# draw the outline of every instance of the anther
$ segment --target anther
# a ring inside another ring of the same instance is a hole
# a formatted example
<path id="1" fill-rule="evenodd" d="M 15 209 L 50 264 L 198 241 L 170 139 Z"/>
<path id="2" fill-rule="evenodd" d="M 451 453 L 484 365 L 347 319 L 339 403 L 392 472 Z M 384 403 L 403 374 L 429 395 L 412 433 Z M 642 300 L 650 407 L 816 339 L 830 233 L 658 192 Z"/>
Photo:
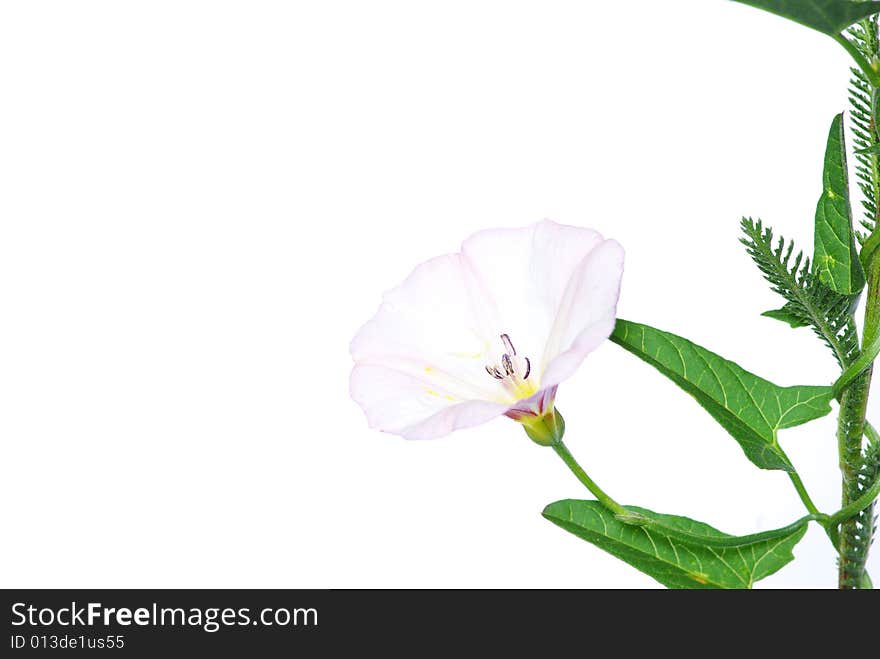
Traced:
<path id="1" fill-rule="evenodd" d="M 486 372 L 492 377 L 498 380 L 505 381 L 505 386 L 525 387 L 524 381 L 529 378 L 531 371 L 531 361 L 526 357 L 519 357 L 508 334 L 504 333 L 500 335 L 505 351 L 502 355 L 500 365 L 485 365 Z"/>

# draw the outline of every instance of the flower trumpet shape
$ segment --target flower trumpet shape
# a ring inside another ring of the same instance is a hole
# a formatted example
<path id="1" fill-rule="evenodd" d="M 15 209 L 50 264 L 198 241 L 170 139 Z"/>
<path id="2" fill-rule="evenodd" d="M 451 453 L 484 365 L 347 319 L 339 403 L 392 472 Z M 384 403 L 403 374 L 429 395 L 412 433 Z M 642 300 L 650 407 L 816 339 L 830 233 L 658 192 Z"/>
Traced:
<path id="1" fill-rule="evenodd" d="M 613 332 L 624 258 L 622 246 L 592 230 L 562 225 L 546 220 L 524 228 L 484 230 L 463 241 L 460 253 L 441 256 L 419 265 L 401 285 L 386 294 L 376 315 L 359 330 L 350 347 L 355 363 L 350 380 L 351 395 L 363 409 L 371 427 L 412 439 L 436 438 L 505 415 L 522 423 L 530 437 L 541 443 L 552 443 L 554 435 L 561 438 L 562 420 L 553 407 L 557 386 L 575 372 L 586 356 Z"/>

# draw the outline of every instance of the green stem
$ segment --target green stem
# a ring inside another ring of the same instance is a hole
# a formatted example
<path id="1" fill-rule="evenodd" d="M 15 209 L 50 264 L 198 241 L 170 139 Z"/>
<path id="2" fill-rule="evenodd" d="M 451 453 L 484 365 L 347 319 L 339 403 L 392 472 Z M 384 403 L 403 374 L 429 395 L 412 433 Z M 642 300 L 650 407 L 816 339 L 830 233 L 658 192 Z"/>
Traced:
<path id="1" fill-rule="evenodd" d="M 804 504 L 807 510 L 813 515 L 822 516 L 820 512 L 809 495 L 797 471 L 787 472 L 801 500 Z"/>
<path id="2" fill-rule="evenodd" d="M 830 516 L 819 511 L 806 489 L 805 485 L 799 475 L 796 471 L 788 472 L 789 477 L 793 484 L 801 500 L 810 514 L 809 518 L 820 524 L 824 529 L 834 547 L 837 548 L 839 544 L 839 539 L 837 525 L 830 523 Z"/>
<path id="3" fill-rule="evenodd" d="M 666 534 L 684 541 L 698 541 L 702 544 L 706 542 L 705 536 L 697 536 L 666 525 L 658 521 L 628 510 L 618 503 L 599 487 L 578 463 L 560 438 L 550 444 L 582 484 L 607 508 L 625 522 L 656 529 Z M 791 524 L 790 527 L 793 531 L 806 521 L 813 520 L 823 526 L 831 539 L 836 545 L 836 524 L 831 524 L 831 517 L 818 511 L 796 471 L 788 473 L 802 500 L 811 514 Z M 717 539 L 712 546 L 742 546 L 756 541 L 762 537 L 765 533 L 759 533 L 748 536 Z M 840 511 L 834 517 L 840 517 L 844 511 Z M 779 530 L 772 532 L 774 538 Z"/>
<path id="4" fill-rule="evenodd" d="M 858 477 L 862 459 L 862 439 L 865 432 L 865 419 L 873 366 L 869 365 L 847 385 L 841 394 L 838 427 L 838 445 L 840 466 L 842 475 L 842 510 L 848 510 L 859 503 L 863 494 Z M 840 529 L 838 549 L 839 557 L 839 588 L 844 589 L 859 588 L 863 581 L 869 540 L 861 536 L 858 509 L 855 514 L 843 519 Z M 880 259 L 872 258 L 867 271 L 867 295 L 862 345 L 868 350 L 880 335 Z"/>
<path id="5" fill-rule="evenodd" d="M 836 525 L 841 523 L 850 519 L 871 505 L 880 493 L 880 478 L 877 478 L 869 489 L 863 492 L 859 498 L 830 517 L 828 523 L 832 525 Z"/>
<path id="6" fill-rule="evenodd" d="M 839 394 L 840 408 L 837 433 L 840 469 L 842 474 L 842 509 L 829 520 L 826 529 L 832 538 L 837 534 L 839 561 L 839 588 L 854 589 L 863 587 L 866 582 L 865 564 L 871 540 L 871 526 L 873 514 L 873 497 L 868 497 L 876 483 L 867 484 L 860 482 L 863 459 L 862 447 L 864 434 L 875 432 L 865 419 L 873 369 L 873 362 L 880 350 L 880 260 L 877 256 L 877 236 L 871 235 L 866 241 L 860 257 L 867 279 L 867 291 L 861 354 L 857 360 L 846 369 L 835 385 L 835 394 Z M 850 54 L 869 82 L 870 86 L 870 125 L 867 129 L 870 149 L 878 143 L 876 120 L 878 113 L 878 90 L 880 83 L 878 72 L 878 48 L 876 18 L 872 17 L 860 22 L 863 45 L 859 46 L 842 35 L 834 37 Z M 875 205 L 880 201 L 880 175 L 876 155 L 872 153 L 870 157 L 871 190 L 864 191 Z M 874 215 L 874 234 L 878 218 Z"/>
<path id="7" fill-rule="evenodd" d="M 552 447 L 582 484 L 604 505 L 610 510 L 618 515 L 629 515 L 630 513 L 622 506 L 614 500 L 595 483 L 578 463 L 560 438 L 552 444 Z"/>
<path id="8" fill-rule="evenodd" d="M 805 486 L 797 471 L 793 469 L 788 475 L 798 494 L 805 507 L 814 519 L 824 526 L 829 517 L 828 515 L 820 512 L 807 491 Z M 780 446 L 779 449 L 785 457 L 788 462 L 792 463 Z"/>
<path id="9" fill-rule="evenodd" d="M 843 392 L 848 385 L 872 366 L 874 361 L 880 353 L 880 334 L 878 334 L 870 344 L 863 342 L 865 346 L 859 356 L 840 376 L 833 386 L 836 398 L 840 399 Z"/>

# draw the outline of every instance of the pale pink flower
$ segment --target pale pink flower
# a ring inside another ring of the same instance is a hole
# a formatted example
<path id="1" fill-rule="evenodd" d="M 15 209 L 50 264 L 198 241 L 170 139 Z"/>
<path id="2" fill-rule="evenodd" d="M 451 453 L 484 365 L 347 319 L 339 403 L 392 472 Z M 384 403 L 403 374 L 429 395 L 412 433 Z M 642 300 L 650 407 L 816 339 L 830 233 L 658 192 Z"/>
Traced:
<path id="1" fill-rule="evenodd" d="M 441 256 L 419 265 L 401 285 L 386 294 L 376 315 L 359 330 L 350 347 L 355 363 L 350 380 L 351 395 L 363 409 L 371 427 L 412 439 L 434 438 L 505 415 L 525 424 L 552 413 L 557 386 L 575 372 L 587 355 L 609 336 L 614 327 L 624 256 L 622 246 L 592 230 L 562 225 L 546 220 L 524 228 L 484 230 L 465 240 L 459 253 Z"/>

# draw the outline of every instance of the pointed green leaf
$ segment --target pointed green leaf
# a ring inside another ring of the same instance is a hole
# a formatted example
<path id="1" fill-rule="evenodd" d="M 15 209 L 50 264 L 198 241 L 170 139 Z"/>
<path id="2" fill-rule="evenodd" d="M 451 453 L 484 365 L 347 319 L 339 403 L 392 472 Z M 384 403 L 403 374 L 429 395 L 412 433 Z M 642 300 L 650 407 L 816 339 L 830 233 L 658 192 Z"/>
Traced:
<path id="1" fill-rule="evenodd" d="M 786 527 L 750 536 L 736 537 L 721 532 L 708 525 L 683 517 L 655 513 L 641 508 L 626 506 L 629 511 L 655 522 L 655 526 L 627 524 L 616 518 L 614 514 L 597 501 L 564 500 L 549 504 L 541 514 L 548 520 L 633 566 L 669 588 L 682 589 L 734 589 L 751 588 L 755 582 L 777 571 L 793 560 L 792 549 L 804 535 L 808 522 L 807 517 Z"/>
<path id="2" fill-rule="evenodd" d="M 777 310 L 769 310 L 761 314 L 762 316 L 778 320 L 789 324 L 792 328 L 796 328 L 808 326 L 810 323 L 804 320 L 795 314 L 788 310 L 787 305 Z"/>
<path id="3" fill-rule="evenodd" d="M 880 11 L 880 2 L 867 2 L 855 0 L 735 0 L 735 1 L 768 11 L 834 37 L 853 24 Z"/>
<path id="4" fill-rule="evenodd" d="M 852 217 L 849 199 L 847 167 L 845 149 L 842 113 L 833 120 L 828 138 L 823 175 L 823 192 L 817 205 L 815 220 L 815 244 L 814 266 L 821 282 L 836 292 L 845 295 L 858 294 L 864 286 L 865 280 L 852 227 Z"/>
<path id="5" fill-rule="evenodd" d="M 777 441 L 777 430 L 793 427 L 828 414 L 834 394 L 831 386 L 801 386 L 781 387 L 746 371 L 736 364 L 681 337 L 644 325 L 618 319 L 611 340 L 653 366 L 687 392 L 737 440 L 748 459 L 760 468 L 792 471 L 793 467 Z"/>

